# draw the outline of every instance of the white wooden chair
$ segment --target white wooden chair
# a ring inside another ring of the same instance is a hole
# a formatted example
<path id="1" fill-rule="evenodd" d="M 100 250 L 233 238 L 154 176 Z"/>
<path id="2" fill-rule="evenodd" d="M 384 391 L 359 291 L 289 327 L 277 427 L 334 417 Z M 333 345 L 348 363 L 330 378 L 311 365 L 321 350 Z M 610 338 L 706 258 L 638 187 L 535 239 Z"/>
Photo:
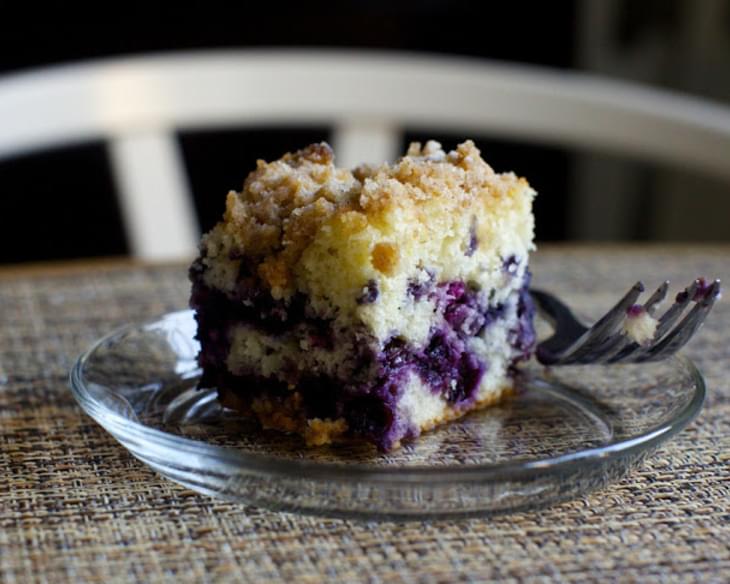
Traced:
<path id="1" fill-rule="evenodd" d="M 333 144 L 342 165 L 394 158 L 401 127 L 422 127 L 466 135 L 490 135 L 624 152 L 640 158 L 691 167 L 730 182 L 730 108 L 683 96 L 580 74 L 466 59 L 377 52 L 278 50 L 245 50 L 186 53 L 118 59 L 51 68 L 8 76 L 0 81 L 0 157 L 97 138 L 108 140 L 114 172 L 119 187 L 125 225 L 134 255 L 144 259 L 169 259 L 192 255 L 199 235 L 184 168 L 174 132 L 179 129 L 310 124 L 325 124 L 333 127 Z"/>

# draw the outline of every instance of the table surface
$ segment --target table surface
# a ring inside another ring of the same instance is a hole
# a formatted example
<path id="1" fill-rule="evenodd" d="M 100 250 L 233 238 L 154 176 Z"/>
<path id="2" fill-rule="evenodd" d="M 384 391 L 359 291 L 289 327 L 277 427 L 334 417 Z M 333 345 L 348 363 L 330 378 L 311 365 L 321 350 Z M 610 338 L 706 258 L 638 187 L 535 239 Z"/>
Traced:
<path id="1" fill-rule="evenodd" d="M 125 262 L 96 262 L 87 264 L 0 269 L 0 582 L 223 581 L 399 581 L 449 582 L 506 579 L 661 581 L 728 581 L 730 573 L 730 304 L 721 300 L 698 337 L 685 349 L 705 374 L 710 396 L 700 417 L 624 480 L 593 494 L 540 511 L 458 521 L 371 523 L 277 513 L 198 495 L 160 477 L 133 458 L 75 405 L 67 385 L 68 371 L 77 355 L 99 336 L 121 324 L 186 307 L 188 288 L 184 265 L 146 266 Z M 589 314 L 602 311 L 638 278 L 653 286 L 668 278 L 677 289 L 700 274 L 730 280 L 730 246 L 645 246 L 546 246 L 534 258 L 535 285 L 556 291 Z"/>

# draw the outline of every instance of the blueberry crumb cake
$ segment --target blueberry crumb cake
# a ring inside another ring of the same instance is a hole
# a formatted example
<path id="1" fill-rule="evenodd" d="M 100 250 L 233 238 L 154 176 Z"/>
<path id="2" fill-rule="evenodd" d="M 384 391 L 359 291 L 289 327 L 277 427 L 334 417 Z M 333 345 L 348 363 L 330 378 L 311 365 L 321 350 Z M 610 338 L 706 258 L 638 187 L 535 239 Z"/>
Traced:
<path id="1" fill-rule="evenodd" d="M 259 161 L 239 192 L 228 193 L 223 220 L 201 239 L 200 254 L 190 269 L 192 288 L 191 305 L 197 314 L 201 387 L 216 388 L 225 407 L 255 415 L 263 427 L 301 434 L 310 446 L 350 439 L 364 440 L 387 452 L 433 427 L 493 403 L 511 391 L 515 363 L 529 356 L 534 346 L 533 309 L 527 289 L 529 284 L 528 253 L 533 247 L 532 188 L 512 173 L 496 174 L 469 140 L 447 154 L 436 141 L 411 144 L 406 155 L 393 164 L 364 165 L 353 170 L 336 168 L 330 146 L 317 143 L 270 163 Z"/>

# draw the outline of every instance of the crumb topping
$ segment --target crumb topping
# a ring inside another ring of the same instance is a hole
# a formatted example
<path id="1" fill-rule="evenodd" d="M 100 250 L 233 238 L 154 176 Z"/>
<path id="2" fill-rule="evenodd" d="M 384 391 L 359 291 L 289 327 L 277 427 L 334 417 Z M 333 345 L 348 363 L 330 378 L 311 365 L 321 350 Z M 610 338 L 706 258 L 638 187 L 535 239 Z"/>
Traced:
<path id="1" fill-rule="evenodd" d="M 203 261 L 216 260 L 220 278 L 232 279 L 239 258 L 245 257 L 247 263 L 269 289 L 275 298 L 287 298 L 296 290 L 298 277 L 307 277 L 307 268 L 302 259 L 305 254 L 319 258 L 341 254 L 343 246 L 354 246 L 347 258 L 339 258 L 341 265 L 359 262 L 370 266 L 370 270 L 383 276 L 393 276 L 405 251 L 398 247 L 404 243 L 393 236 L 404 222 L 415 223 L 409 233 L 417 240 L 447 236 L 450 229 L 449 218 L 468 211 L 481 218 L 474 235 L 481 245 L 488 245 L 495 238 L 504 214 L 523 212 L 531 197 L 525 197 L 525 189 L 533 194 L 526 181 L 510 173 L 498 174 L 483 160 L 473 141 L 466 141 L 447 154 L 438 142 L 430 141 L 423 145 L 412 142 L 405 156 L 392 164 L 364 165 L 352 170 L 336 168 L 332 149 L 326 143 L 314 144 L 269 163 L 259 160 L 256 169 L 246 178 L 241 193 L 231 191 L 227 197 L 224 218 L 202 241 Z M 347 282 L 354 289 L 360 289 L 369 276 L 361 272 L 359 281 Z"/>

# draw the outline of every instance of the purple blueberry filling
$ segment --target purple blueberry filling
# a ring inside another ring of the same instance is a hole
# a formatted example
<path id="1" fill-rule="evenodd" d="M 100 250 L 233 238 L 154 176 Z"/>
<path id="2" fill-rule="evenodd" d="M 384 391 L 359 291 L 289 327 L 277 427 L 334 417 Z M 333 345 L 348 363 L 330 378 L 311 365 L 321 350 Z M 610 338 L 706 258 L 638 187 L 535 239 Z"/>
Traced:
<path id="1" fill-rule="evenodd" d="M 478 297 L 478 291 L 469 287 L 462 282 L 452 282 L 438 287 L 437 293 L 433 295 L 442 309 L 446 322 L 462 336 L 474 336 L 480 334 L 485 327 L 504 315 L 506 307 L 502 304 L 483 308 Z"/>
<path id="2" fill-rule="evenodd" d="M 708 282 L 702 277 L 696 279 L 697 287 L 691 299 L 694 302 L 702 301 L 706 298 L 711 288 L 712 284 Z M 675 302 L 681 303 L 685 302 L 689 297 L 688 290 L 685 289 L 677 294 L 675 298 Z"/>
<path id="3" fill-rule="evenodd" d="M 408 292 L 415 300 L 428 296 L 444 316 L 444 323 L 431 331 L 430 340 L 421 348 L 413 347 L 397 336 L 392 338 L 382 350 L 374 350 L 375 340 L 361 332 L 356 345 L 359 354 L 354 356 L 355 370 L 349 379 L 336 379 L 325 376 L 300 376 L 296 382 L 306 417 L 335 418 L 344 417 L 352 434 L 367 438 L 385 452 L 400 440 L 417 435 L 419 429 L 407 427 L 407 422 L 398 418 L 397 407 L 409 375 L 415 373 L 436 393 L 455 406 L 466 407 L 474 401 L 482 378 L 489 366 L 469 350 L 466 341 L 506 315 L 507 305 L 490 303 L 479 290 L 460 281 L 435 285 L 432 276 L 427 282 L 413 283 Z M 286 382 L 260 377 L 254 370 L 247 375 L 234 375 L 226 370 L 226 360 L 230 349 L 229 332 L 232 326 L 244 323 L 270 334 L 283 334 L 296 325 L 304 327 L 311 346 L 330 350 L 338 343 L 330 322 L 307 313 L 307 300 L 302 294 L 287 302 L 277 301 L 259 287 L 253 277 L 244 278 L 233 294 L 227 295 L 209 288 L 203 283 L 201 267 L 194 265 L 190 272 L 193 288 L 190 306 L 196 309 L 200 347 L 199 362 L 204 371 L 199 386 L 231 390 L 244 401 L 259 395 L 282 399 L 291 392 Z M 530 272 L 526 272 L 523 288 L 516 294 L 518 322 L 509 333 L 509 340 L 517 354 L 514 362 L 528 358 L 536 340 L 532 322 L 534 309 L 527 291 Z M 362 303 L 374 302 L 379 297 L 376 282 L 369 282 L 362 298 Z"/>
<path id="4" fill-rule="evenodd" d="M 641 315 L 644 311 L 643 305 L 639 304 L 635 304 L 631 306 L 626 310 L 627 316 L 632 317 L 637 317 Z"/>
<path id="5" fill-rule="evenodd" d="M 363 289 L 362 293 L 356 300 L 357 304 L 361 305 L 366 304 L 370 304 L 374 303 L 377 299 L 379 294 L 379 290 L 377 284 L 374 280 L 369 280 L 367 284 Z"/>
<path id="6" fill-rule="evenodd" d="M 522 286 L 518 293 L 517 316 L 518 320 L 516 325 L 509 331 L 508 338 L 510 345 L 519 353 L 515 359 L 513 365 L 519 361 L 529 359 L 536 344 L 536 333 L 534 327 L 534 318 L 536 310 L 535 306 L 529 292 L 529 286 L 531 279 L 531 274 L 529 270 L 526 270 Z"/>
<path id="7" fill-rule="evenodd" d="M 702 277 L 697 279 L 698 286 L 692 300 L 696 302 L 703 300 L 707 297 L 710 290 L 712 284 L 708 282 Z"/>
<path id="8" fill-rule="evenodd" d="M 409 280 L 407 292 L 413 299 L 417 301 L 430 293 L 434 286 L 435 280 L 435 273 L 426 267 L 425 271 L 428 276 L 428 279 L 420 281 L 415 279 Z"/>
<path id="9" fill-rule="evenodd" d="M 470 227 L 469 236 L 469 241 L 466 253 L 465 255 L 469 257 L 472 256 L 478 247 L 479 243 L 476 231 L 477 229 L 476 219 L 474 219 Z"/>
<path id="10" fill-rule="evenodd" d="M 519 260 L 513 254 L 503 261 L 503 268 L 507 273 L 512 274 L 516 274 L 519 267 Z"/>
<path id="11" fill-rule="evenodd" d="M 203 282 L 201 269 L 194 264 L 190 271 L 190 278 L 193 284 L 190 305 L 199 312 L 201 308 L 226 322 L 244 322 L 249 323 L 264 331 L 274 334 L 281 334 L 302 321 L 319 321 L 317 326 L 322 327 L 322 319 L 311 319 L 305 314 L 306 298 L 301 294 L 296 294 L 287 301 L 274 299 L 267 290 L 262 289 L 254 277 L 240 277 L 235 290 L 228 294 L 210 288 Z"/>

